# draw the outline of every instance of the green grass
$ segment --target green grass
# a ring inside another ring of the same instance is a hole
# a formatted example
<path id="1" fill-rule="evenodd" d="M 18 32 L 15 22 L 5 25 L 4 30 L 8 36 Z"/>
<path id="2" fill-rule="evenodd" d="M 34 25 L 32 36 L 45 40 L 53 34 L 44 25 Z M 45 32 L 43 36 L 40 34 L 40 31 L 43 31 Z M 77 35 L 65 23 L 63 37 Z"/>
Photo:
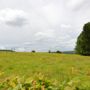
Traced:
<path id="1" fill-rule="evenodd" d="M 67 79 L 79 78 L 78 77 L 84 82 L 85 81 L 90 81 L 90 57 L 88 56 L 83 56 L 77 55 L 71 54 L 73 55 L 67 54 L 63 54 L 41 53 L 24 53 L 8 52 L 0 52 L 0 71 L 3 72 L 4 72 L 4 74 L 2 78 L 8 77 L 14 75 L 18 75 L 28 77 L 26 76 L 31 76 L 36 73 L 40 73 L 39 72 L 45 75 L 49 78 L 51 79 L 55 79 L 59 81 L 63 81 Z"/>

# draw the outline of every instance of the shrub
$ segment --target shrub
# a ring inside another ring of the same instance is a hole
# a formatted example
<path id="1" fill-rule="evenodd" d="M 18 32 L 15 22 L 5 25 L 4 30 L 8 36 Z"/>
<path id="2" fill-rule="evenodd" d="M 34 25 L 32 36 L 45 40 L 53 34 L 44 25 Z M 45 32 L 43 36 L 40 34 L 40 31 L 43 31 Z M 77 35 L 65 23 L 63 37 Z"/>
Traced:
<path id="1" fill-rule="evenodd" d="M 49 50 L 48 53 L 51 53 L 51 50 Z"/>
<path id="2" fill-rule="evenodd" d="M 57 50 L 56 53 L 61 53 L 61 51 Z"/>
<path id="3" fill-rule="evenodd" d="M 37 51 L 33 50 L 32 49 L 32 53 L 35 53 Z"/>

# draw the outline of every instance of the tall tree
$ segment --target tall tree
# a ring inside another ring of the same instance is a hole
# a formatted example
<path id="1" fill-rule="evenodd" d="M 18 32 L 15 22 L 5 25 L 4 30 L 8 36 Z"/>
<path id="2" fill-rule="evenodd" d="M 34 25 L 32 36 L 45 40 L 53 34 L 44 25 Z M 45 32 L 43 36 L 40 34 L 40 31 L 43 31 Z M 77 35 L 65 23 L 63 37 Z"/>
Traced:
<path id="1" fill-rule="evenodd" d="M 75 47 L 76 53 L 83 55 L 90 55 L 90 22 L 89 22 L 85 24 L 83 28 L 83 30 L 77 39 L 76 48 Z"/>

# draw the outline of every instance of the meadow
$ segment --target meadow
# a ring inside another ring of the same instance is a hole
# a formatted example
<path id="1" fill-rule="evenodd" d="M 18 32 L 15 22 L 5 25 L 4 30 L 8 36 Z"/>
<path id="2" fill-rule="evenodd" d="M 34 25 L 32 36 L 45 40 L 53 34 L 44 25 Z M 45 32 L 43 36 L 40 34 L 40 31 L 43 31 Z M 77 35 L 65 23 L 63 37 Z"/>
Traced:
<path id="1" fill-rule="evenodd" d="M 10 76 L 16 76 L 14 75 L 18 76 L 17 75 L 21 77 L 30 77 L 37 73 L 41 73 L 47 77 L 49 79 L 57 80 L 59 84 L 60 83 L 61 83 L 65 84 L 63 83 L 68 82 L 71 84 L 73 84 L 73 79 L 74 80 L 76 81 L 74 83 L 81 82 L 77 84 L 79 84 L 79 87 L 81 83 L 81 87 L 83 87 L 84 88 L 79 90 L 89 90 L 90 90 L 90 56 L 82 56 L 74 54 L 64 54 L 48 53 L 35 53 L 19 52 L 0 52 L 0 72 L 4 72 L 5 73 L 1 76 L 0 77 L 0 81 L 1 81 L 6 78 Z M 76 89 L 75 90 L 78 90 L 80 89 Z M 75 89 L 71 89 L 71 90 L 73 90 Z M 69 90 L 70 90 L 70 89 L 66 89 Z"/>

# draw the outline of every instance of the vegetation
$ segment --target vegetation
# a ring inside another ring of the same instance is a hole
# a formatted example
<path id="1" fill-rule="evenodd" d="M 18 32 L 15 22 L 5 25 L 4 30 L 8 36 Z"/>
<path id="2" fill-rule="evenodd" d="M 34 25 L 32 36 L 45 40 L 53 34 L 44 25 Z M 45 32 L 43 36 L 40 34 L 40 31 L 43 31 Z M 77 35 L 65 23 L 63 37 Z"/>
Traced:
<path id="1" fill-rule="evenodd" d="M 66 54 L 75 54 L 75 51 L 64 51 L 61 53 Z"/>
<path id="2" fill-rule="evenodd" d="M 82 33 L 80 34 L 77 40 L 76 53 L 84 55 L 90 55 L 90 22 L 88 23 L 87 23 L 84 25 Z"/>
<path id="3" fill-rule="evenodd" d="M 50 53 L 52 54 L 46 53 L 32 53 L 12 52 L 0 52 L 0 71 L 5 73 L 0 73 L 0 90 L 90 90 L 90 57 L 88 56 L 83 56 L 72 54 L 64 54 Z M 34 77 L 36 73 L 42 73 L 40 77 L 39 75 L 38 78 Z M 41 86 L 41 89 L 31 89 L 31 87 L 36 87 L 40 88 Z M 35 81 L 35 83 L 37 82 L 37 84 L 36 84 L 33 85 L 32 81 Z M 23 89 L 15 89 L 20 86 Z M 47 84 L 48 81 L 48 86 L 49 87 L 45 88 Z M 45 84 L 44 85 L 40 83 L 43 83 L 44 80 Z M 20 77 L 17 79 L 16 75 Z M 46 89 L 50 87 L 53 89 Z M 15 87 L 11 86 L 14 85 L 15 85 Z M 29 88 L 30 89 L 25 89 L 25 88 Z M 44 74 L 44 79 L 43 77 Z M 18 81 L 15 81 L 16 80 Z"/>
<path id="4" fill-rule="evenodd" d="M 1 50 L 0 51 L 1 52 L 16 52 L 12 50 L 7 50 L 3 49 Z"/>
<path id="5" fill-rule="evenodd" d="M 14 77 L 16 76 L 9 78 L 8 78 L 4 81 L 0 83 L 0 90 L 2 89 L 3 90 L 57 90 L 58 88 L 55 83 L 51 82 L 51 80 L 49 80 L 40 73 L 36 75 L 26 79 L 27 78 Z"/>
<path id="6" fill-rule="evenodd" d="M 48 53 L 62 53 L 62 52 L 58 50 L 56 51 L 50 51 L 49 49 Z"/>
<path id="7" fill-rule="evenodd" d="M 30 52 L 34 53 L 37 51 L 33 50 Z"/>
<path id="8" fill-rule="evenodd" d="M 1 82 L 0 83 L 0 90 L 90 90 L 89 82 L 90 83 L 89 81 L 88 84 L 84 83 L 81 83 L 83 82 L 79 79 L 81 78 L 75 78 L 69 81 L 70 80 L 64 80 L 64 81 L 59 83 L 59 82 L 48 79 L 43 75 L 40 73 L 38 74 L 37 74 L 34 76 L 27 78 L 21 78 L 17 76 L 7 78 L 7 79 Z"/>
<path id="9" fill-rule="evenodd" d="M 56 53 L 63 53 L 61 51 L 57 50 Z"/>

